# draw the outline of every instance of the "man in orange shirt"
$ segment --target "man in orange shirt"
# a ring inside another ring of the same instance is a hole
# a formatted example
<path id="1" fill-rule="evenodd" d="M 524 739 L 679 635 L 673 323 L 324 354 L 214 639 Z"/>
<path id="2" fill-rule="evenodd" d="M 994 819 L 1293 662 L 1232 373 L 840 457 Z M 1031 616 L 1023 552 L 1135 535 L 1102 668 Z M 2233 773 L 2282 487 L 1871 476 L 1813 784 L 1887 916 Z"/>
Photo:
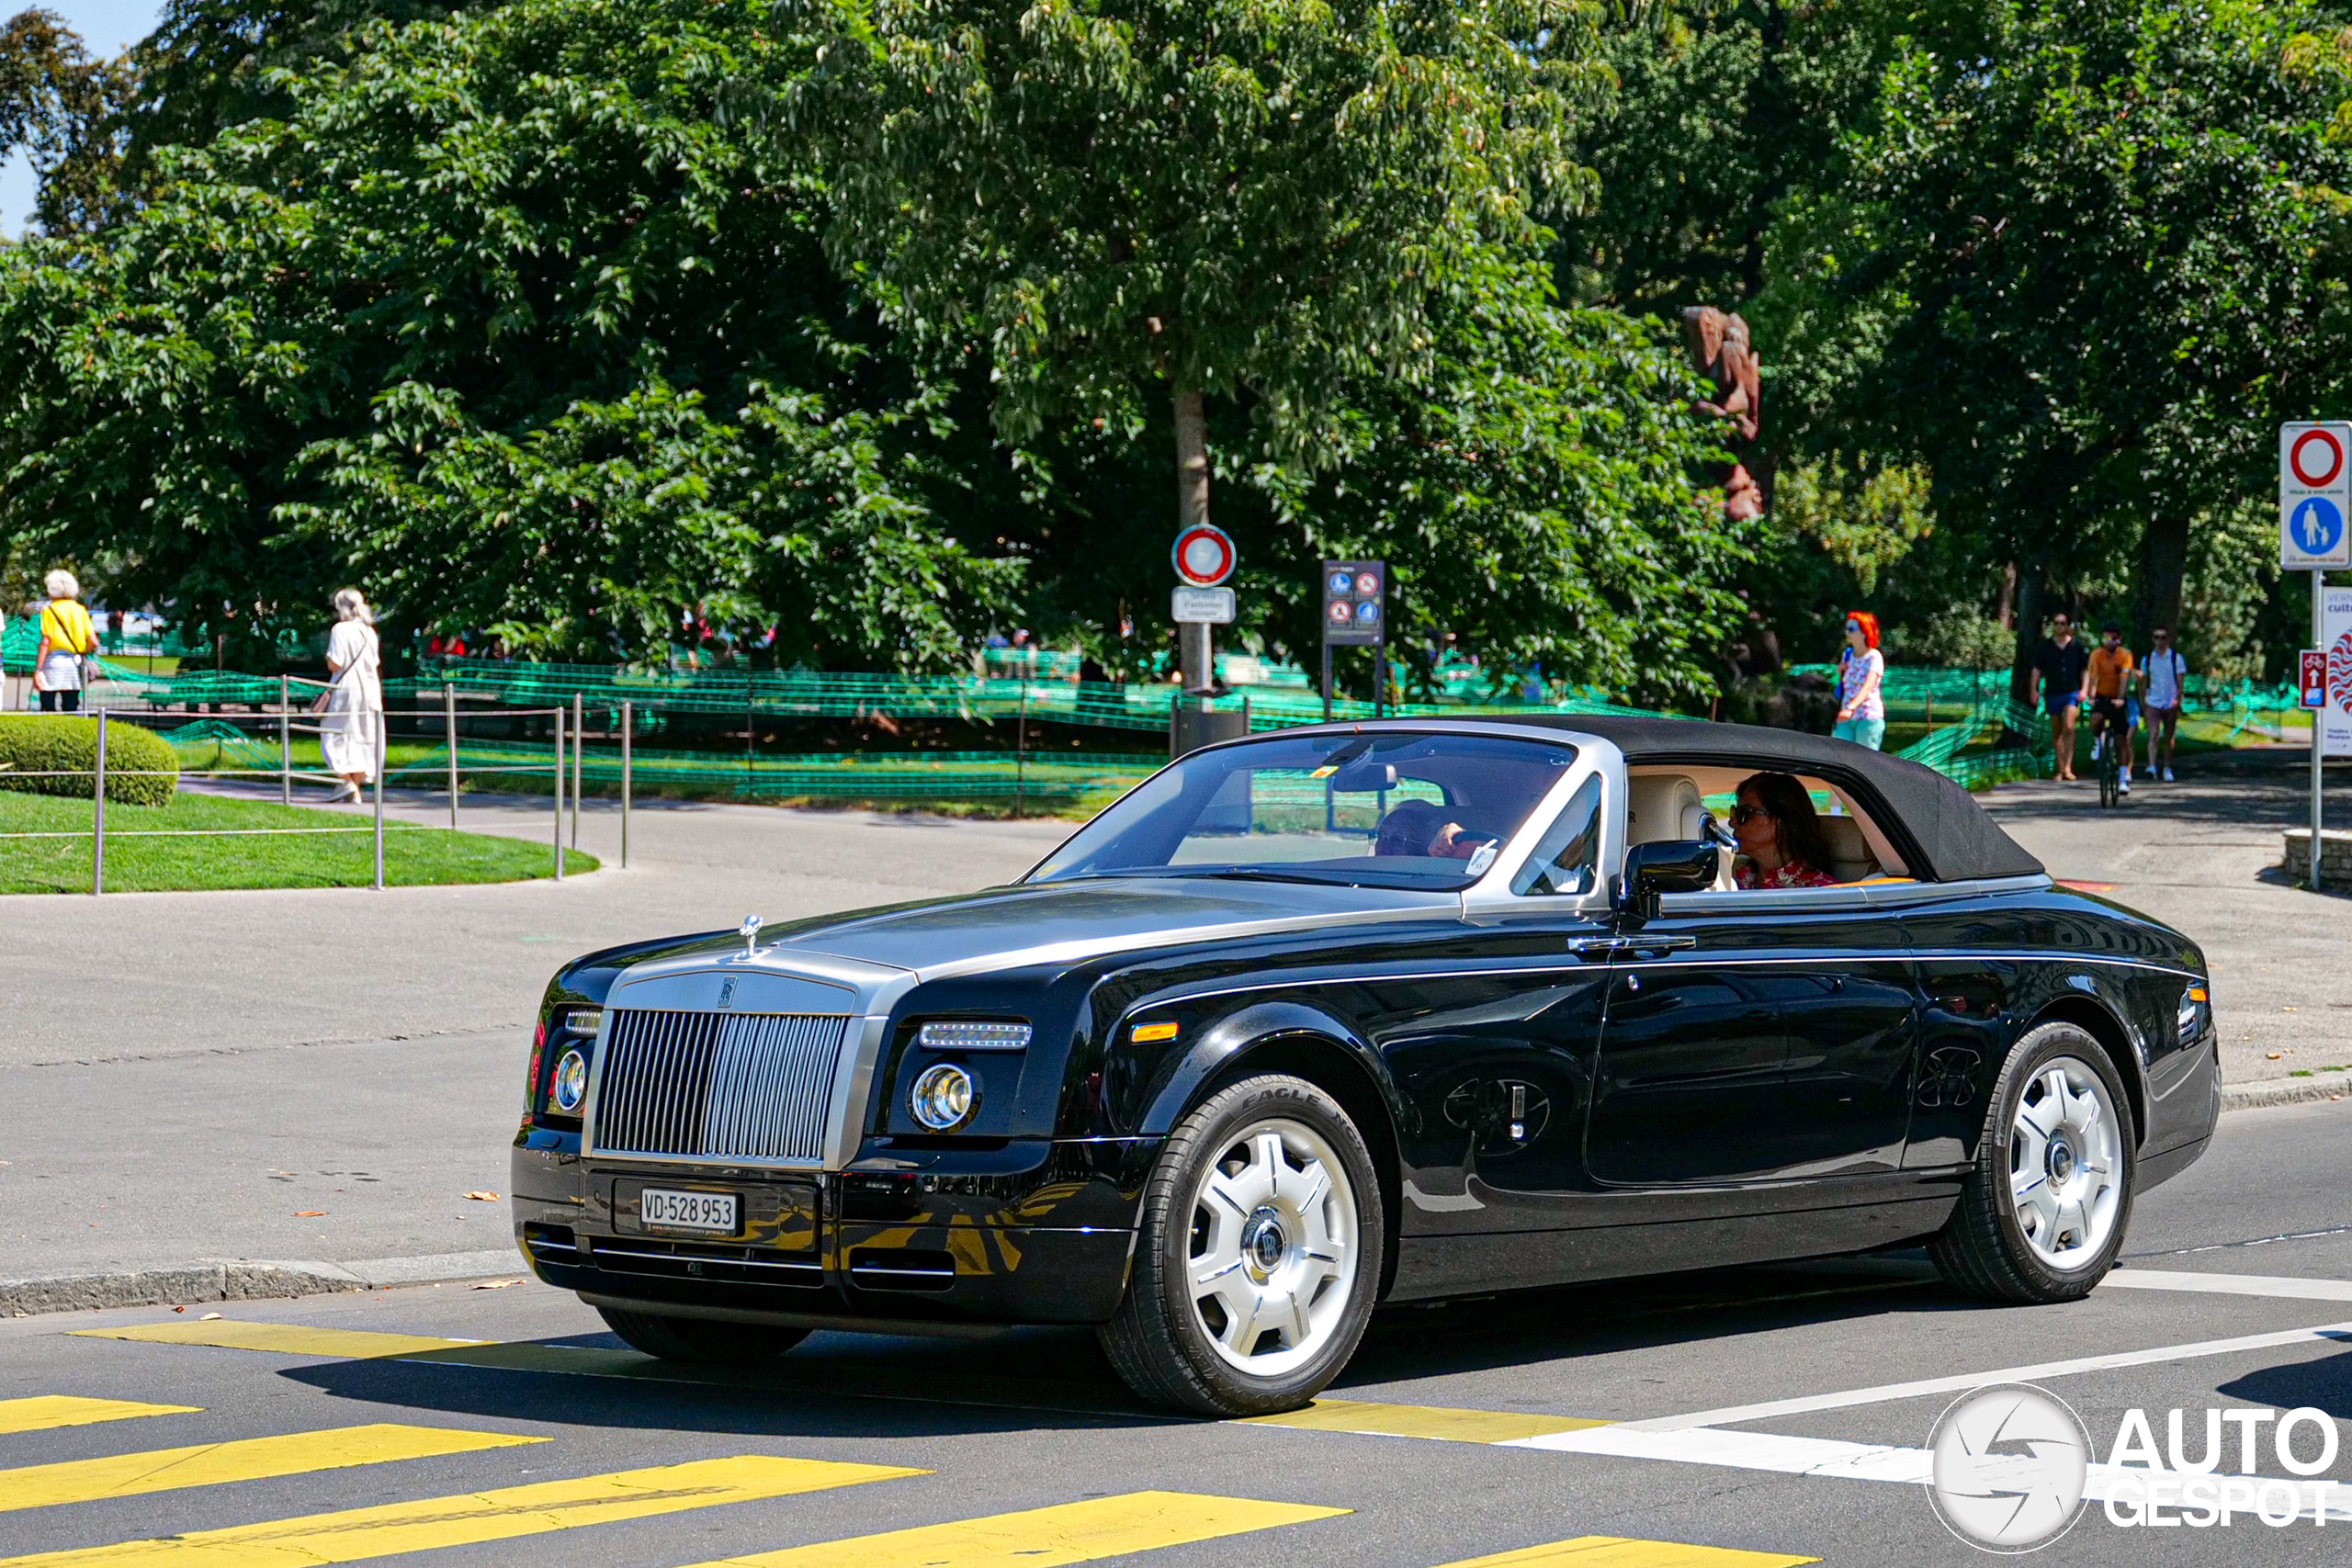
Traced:
<path id="1" fill-rule="evenodd" d="M 2135 667 L 2133 654 L 2122 645 L 2120 627 L 2113 621 L 2103 625 L 2101 645 L 2088 655 L 2081 694 L 2090 718 L 2095 743 L 2103 728 L 2112 737 L 2107 743 L 2120 747 L 2119 791 L 2129 795 L 2133 757 L 2133 736 L 2129 716 L 2129 694 L 2132 689 Z"/>

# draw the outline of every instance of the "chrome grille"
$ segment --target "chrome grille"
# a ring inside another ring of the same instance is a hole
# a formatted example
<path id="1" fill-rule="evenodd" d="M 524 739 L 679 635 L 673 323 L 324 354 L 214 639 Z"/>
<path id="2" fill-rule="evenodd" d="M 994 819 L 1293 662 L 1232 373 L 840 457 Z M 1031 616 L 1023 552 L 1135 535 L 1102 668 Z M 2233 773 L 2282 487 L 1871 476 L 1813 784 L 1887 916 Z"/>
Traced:
<path id="1" fill-rule="evenodd" d="M 822 1159 L 827 1112 L 848 1020 L 844 1015 L 756 1014 L 615 1009 L 609 1016 L 592 1136 L 594 1153 L 656 1156 L 710 1157 L 814 1164 Z"/>

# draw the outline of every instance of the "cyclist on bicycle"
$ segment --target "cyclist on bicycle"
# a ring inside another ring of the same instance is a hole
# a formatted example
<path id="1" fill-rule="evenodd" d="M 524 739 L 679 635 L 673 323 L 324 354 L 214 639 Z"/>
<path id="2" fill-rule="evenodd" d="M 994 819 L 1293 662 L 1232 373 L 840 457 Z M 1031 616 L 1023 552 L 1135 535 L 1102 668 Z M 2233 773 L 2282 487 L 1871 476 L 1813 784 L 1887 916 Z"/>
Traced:
<path id="1" fill-rule="evenodd" d="M 2085 669 L 2082 698 L 2089 715 L 2095 748 L 2101 744 L 2117 749 L 2119 794 L 2129 795 L 2133 757 L 2133 732 L 2129 699 L 2136 682 L 2133 654 L 2122 645 L 2120 626 L 2112 621 L 2103 624 L 2100 646 L 2090 653 Z"/>

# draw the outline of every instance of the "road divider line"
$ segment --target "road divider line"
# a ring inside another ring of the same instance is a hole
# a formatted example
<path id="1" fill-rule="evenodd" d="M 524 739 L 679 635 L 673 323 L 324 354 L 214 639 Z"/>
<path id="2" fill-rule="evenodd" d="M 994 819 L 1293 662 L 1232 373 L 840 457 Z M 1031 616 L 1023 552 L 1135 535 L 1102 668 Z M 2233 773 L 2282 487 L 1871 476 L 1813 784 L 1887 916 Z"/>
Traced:
<path id="1" fill-rule="evenodd" d="M 1239 1419 L 1230 1423 L 1486 1444 L 1495 1444 L 1551 1433 L 1578 1430 L 1608 1424 L 1600 1420 L 1523 1412 L 1498 1412 L 1322 1398 L 1301 1411 Z"/>
<path id="2" fill-rule="evenodd" d="M 899 1467 L 749 1455 L 515 1486 L 0 1560 L 0 1568 L 311 1568 L 460 1545 L 520 1539 L 580 1527 L 795 1495 L 929 1472 Z"/>
<path id="3" fill-rule="evenodd" d="M 315 1327 L 300 1325 L 221 1319 L 207 1322 L 154 1324 L 70 1331 L 76 1336 L 139 1342 L 199 1346 L 349 1359 L 375 1359 L 469 1348 L 488 1342 L 369 1331 Z"/>
<path id="4" fill-rule="evenodd" d="M 200 1407 L 66 1395 L 39 1395 L 0 1400 L 0 1435 L 41 1431 L 127 1419 L 177 1414 L 202 1413 Z"/>
<path id="5" fill-rule="evenodd" d="M 1822 1561 L 1817 1557 L 1639 1539 L 1592 1535 L 1575 1538 L 1450 1563 L 1442 1568 L 1797 1568 Z"/>
<path id="6" fill-rule="evenodd" d="M 2251 1275 L 2221 1274 L 2185 1270 L 2166 1270 L 2132 1268 L 2114 1269 L 2106 1278 L 2101 1287 L 2296 1299 L 2352 1302 L 2352 1280 Z"/>
<path id="7" fill-rule="evenodd" d="M 2051 1378 L 2330 1341 L 2352 1341 L 2352 1323 L 2337 1323 L 2312 1327 L 2113 1353 L 1771 1401 L 1618 1424 L 1621 1430 L 1665 1431 L 1732 1425 L 1782 1416 L 1957 1393 L 1993 1383 L 2037 1382 Z"/>
<path id="8" fill-rule="evenodd" d="M 1175 1492 L 1145 1491 L 1114 1496 L 897 1530 L 718 1560 L 696 1568 L 1056 1568 L 1346 1515 L 1349 1509 Z"/>
<path id="9" fill-rule="evenodd" d="M 548 1438 L 396 1424 L 373 1424 L 100 1457 L 0 1471 L 0 1512 L 34 1508 L 538 1443 Z"/>

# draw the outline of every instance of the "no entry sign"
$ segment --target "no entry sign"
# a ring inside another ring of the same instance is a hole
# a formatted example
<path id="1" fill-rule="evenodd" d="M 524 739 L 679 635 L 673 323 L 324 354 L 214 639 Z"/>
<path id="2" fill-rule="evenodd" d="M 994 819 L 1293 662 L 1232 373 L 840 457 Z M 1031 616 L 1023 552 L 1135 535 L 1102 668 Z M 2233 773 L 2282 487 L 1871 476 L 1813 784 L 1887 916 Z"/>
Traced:
<path id="1" fill-rule="evenodd" d="M 2283 424 L 2280 429 L 2279 514 L 2281 567 L 2288 570 L 2322 570 L 2352 568 L 2352 423 L 2306 422 Z"/>
<path id="2" fill-rule="evenodd" d="M 1219 529 L 1204 524 L 1187 528 L 1178 535 L 1170 554 L 1175 571 L 1183 583 L 1198 588 L 1215 587 L 1229 577 L 1237 563 L 1237 553 L 1231 538 Z"/>

